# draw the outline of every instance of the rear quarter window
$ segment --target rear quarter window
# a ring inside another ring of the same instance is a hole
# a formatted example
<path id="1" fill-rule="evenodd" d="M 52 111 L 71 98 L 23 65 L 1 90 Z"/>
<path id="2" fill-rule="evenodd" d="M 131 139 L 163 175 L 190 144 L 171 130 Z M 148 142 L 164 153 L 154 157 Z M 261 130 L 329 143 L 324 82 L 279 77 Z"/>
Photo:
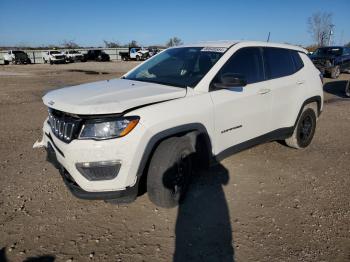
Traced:
<path id="1" fill-rule="evenodd" d="M 264 58 L 266 66 L 267 71 L 267 75 L 269 79 L 273 79 L 291 75 L 296 72 L 292 56 L 290 50 L 286 49 L 278 48 L 272 48 L 266 47 L 268 48 L 264 48 Z"/>
<path id="2" fill-rule="evenodd" d="M 298 52 L 293 50 L 290 50 L 290 51 L 292 58 L 295 68 L 295 71 L 299 71 L 300 69 L 304 67 L 304 64 Z"/>

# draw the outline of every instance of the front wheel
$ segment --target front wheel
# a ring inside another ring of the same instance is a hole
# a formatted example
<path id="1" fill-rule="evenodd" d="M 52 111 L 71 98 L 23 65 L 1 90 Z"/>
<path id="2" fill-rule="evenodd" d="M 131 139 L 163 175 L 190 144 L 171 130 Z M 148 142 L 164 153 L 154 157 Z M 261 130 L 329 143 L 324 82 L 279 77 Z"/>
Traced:
<path id="1" fill-rule="evenodd" d="M 345 88 L 345 95 L 350 98 L 350 79 L 348 82 L 347 80 L 347 84 Z"/>
<path id="2" fill-rule="evenodd" d="M 141 60 L 140 56 L 136 56 L 136 61 L 140 61 Z"/>
<path id="3" fill-rule="evenodd" d="M 172 137 L 162 142 L 157 148 L 151 160 L 148 172 L 147 181 L 147 190 L 150 200 L 155 204 L 161 207 L 168 208 L 177 206 L 184 197 L 187 190 L 192 172 L 192 165 L 191 154 L 193 153 L 193 149 L 188 137 Z"/>
<path id="4" fill-rule="evenodd" d="M 8 60 L 4 60 L 4 65 L 8 65 L 9 63 L 9 61 Z"/>
<path id="5" fill-rule="evenodd" d="M 317 119 L 315 109 L 311 107 L 306 106 L 303 110 L 300 116 L 292 136 L 286 139 L 285 141 L 287 145 L 293 148 L 299 149 L 307 147 L 311 142 L 313 138 L 315 132 Z"/>
<path id="6" fill-rule="evenodd" d="M 340 75 L 340 68 L 338 64 L 337 67 L 336 65 L 333 69 L 332 67 L 331 74 L 331 78 L 334 79 L 338 78 Z"/>

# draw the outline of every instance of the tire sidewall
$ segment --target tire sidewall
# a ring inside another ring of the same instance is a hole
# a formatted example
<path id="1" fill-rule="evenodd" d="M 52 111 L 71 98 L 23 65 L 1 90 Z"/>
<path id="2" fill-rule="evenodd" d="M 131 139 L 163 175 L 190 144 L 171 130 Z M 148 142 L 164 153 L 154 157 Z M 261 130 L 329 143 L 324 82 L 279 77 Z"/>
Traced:
<path id="1" fill-rule="evenodd" d="M 148 172 L 147 181 L 147 189 L 150 200 L 155 204 L 161 207 L 169 208 L 177 206 L 183 199 L 187 191 L 193 167 L 191 159 L 191 154 L 193 150 L 188 138 L 176 137 L 174 138 L 170 138 L 162 142 L 157 148 L 151 160 Z M 177 172 L 175 166 L 179 159 L 185 154 L 190 166 L 188 171 L 184 176 L 184 185 L 178 194 L 174 194 L 169 182 Z"/>
<path id="2" fill-rule="evenodd" d="M 297 143 L 300 148 L 304 148 L 308 146 L 311 142 L 315 133 L 316 125 L 316 115 L 314 110 L 310 108 L 306 108 L 301 115 L 298 122 L 296 129 L 296 133 Z M 306 140 L 302 140 L 299 134 L 302 127 L 302 123 L 305 118 L 310 117 L 312 123 L 311 132 L 309 136 Z"/>

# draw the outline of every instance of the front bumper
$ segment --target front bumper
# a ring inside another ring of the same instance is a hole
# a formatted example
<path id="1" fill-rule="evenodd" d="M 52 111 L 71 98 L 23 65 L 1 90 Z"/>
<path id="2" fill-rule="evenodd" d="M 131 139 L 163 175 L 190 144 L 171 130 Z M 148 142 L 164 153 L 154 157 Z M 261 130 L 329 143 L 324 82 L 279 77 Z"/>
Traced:
<path id="1" fill-rule="evenodd" d="M 74 180 L 64 167 L 58 162 L 55 151 L 53 147 L 49 141 L 46 148 L 47 156 L 47 161 L 51 163 L 54 167 L 58 169 L 60 174 L 62 177 L 65 184 L 71 193 L 76 197 L 81 199 L 94 200 L 119 200 L 119 203 L 124 202 L 132 202 L 136 197 L 138 193 L 138 187 L 136 183 L 133 187 L 129 187 L 124 190 L 116 191 L 93 192 L 89 192 L 82 189 Z"/>
<path id="2" fill-rule="evenodd" d="M 43 127 L 43 137 L 41 141 L 34 144 L 34 147 L 44 147 L 48 153 L 48 158 L 59 170 L 64 171 L 65 177 L 70 181 L 74 181 L 74 185 L 82 190 L 92 194 L 99 193 L 105 197 L 113 192 L 113 196 L 126 194 L 118 191 L 124 191 L 137 186 L 138 178 L 138 170 L 142 155 L 143 150 L 138 148 L 139 144 L 134 142 L 140 141 L 142 127 L 139 125 L 127 136 L 115 139 L 99 141 L 91 140 L 81 140 L 77 139 L 73 140 L 68 144 L 58 139 L 52 132 L 50 126 L 46 120 Z M 99 162 L 106 163 L 113 162 L 120 163 L 120 168 L 116 176 L 103 180 L 90 179 L 79 170 L 79 163 L 94 163 Z"/>

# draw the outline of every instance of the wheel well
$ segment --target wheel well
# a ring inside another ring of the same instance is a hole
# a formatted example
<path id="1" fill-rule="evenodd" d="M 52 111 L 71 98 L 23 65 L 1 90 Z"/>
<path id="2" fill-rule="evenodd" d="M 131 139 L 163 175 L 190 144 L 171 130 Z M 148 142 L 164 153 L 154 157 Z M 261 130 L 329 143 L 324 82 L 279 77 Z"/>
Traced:
<path id="1" fill-rule="evenodd" d="M 204 131 L 202 128 L 198 129 L 183 130 L 166 135 L 159 135 L 163 133 L 163 132 L 152 137 L 149 142 L 141 159 L 137 173 L 137 175 L 139 182 L 139 195 L 140 195 L 146 192 L 147 179 L 147 175 L 150 162 L 153 156 L 155 151 L 159 145 L 163 141 L 172 137 L 181 137 L 185 136 L 188 137 L 195 151 L 195 152 L 199 152 L 199 158 L 206 160 L 201 163 L 209 166 L 212 156 L 212 148 L 210 138 L 203 125 Z"/>
<path id="2" fill-rule="evenodd" d="M 311 97 L 306 100 L 305 100 L 300 109 L 294 125 L 294 127 L 295 127 L 303 110 L 306 106 L 308 106 L 314 109 L 315 111 L 316 109 L 316 116 L 319 117 L 321 113 L 321 97 L 319 96 L 313 96 L 315 97 Z M 316 102 L 317 106 L 317 110 L 314 105 Z"/>

